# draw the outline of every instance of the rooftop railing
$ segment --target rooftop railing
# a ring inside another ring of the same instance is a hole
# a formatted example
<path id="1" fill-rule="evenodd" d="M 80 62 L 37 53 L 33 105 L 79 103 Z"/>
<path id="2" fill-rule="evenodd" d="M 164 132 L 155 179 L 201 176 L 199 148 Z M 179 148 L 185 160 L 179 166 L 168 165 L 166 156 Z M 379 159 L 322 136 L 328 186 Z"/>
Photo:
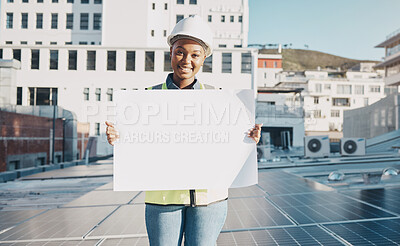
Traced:
<path id="1" fill-rule="evenodd" d="M 256 116 L 258 117 L 262 117 L 283 118 L 303 118 L 304 116 L 303 107 L 296 106 L 278 105 L 272 105 L 264 103 L 257 103 L 256 110 Z"/>
<path id="2" fill-rule="evenodd" d="M 386 40 L 387 40 L 395 36 L 400 33 L 400 28 L 398 29 L 386 36 Z"/>

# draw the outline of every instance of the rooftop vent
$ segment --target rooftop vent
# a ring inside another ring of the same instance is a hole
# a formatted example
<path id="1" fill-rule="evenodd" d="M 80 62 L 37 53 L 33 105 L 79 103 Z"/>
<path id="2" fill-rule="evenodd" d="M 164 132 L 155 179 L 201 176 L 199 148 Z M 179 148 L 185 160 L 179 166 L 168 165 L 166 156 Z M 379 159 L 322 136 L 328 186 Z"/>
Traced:
<path id="1" fill-rule="evenodd" d="M 385 168 L 382 173 L 382 175 L 387 176 L 395 176 L 399 174 L 399 170 L 396 170 L 398 169 L 391 167 L 387 167 L 389 168 Z"/>
<path id="2" fill-rule="evenodd" d="M 328 180 L 331 181 L 342 181 L 344 178 L 345 177 L 344 173 L 338 171 L 334 171 L 330 173 L 328 177 Z"/>

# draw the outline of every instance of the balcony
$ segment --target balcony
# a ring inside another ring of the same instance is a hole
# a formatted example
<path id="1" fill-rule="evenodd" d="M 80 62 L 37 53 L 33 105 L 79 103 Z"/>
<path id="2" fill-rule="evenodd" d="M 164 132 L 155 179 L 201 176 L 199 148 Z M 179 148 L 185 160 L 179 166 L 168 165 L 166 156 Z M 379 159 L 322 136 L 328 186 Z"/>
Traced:
<path id="1" fill-rule="evenodd" d="M 304 118 L 304 116 L 303 107 L 297 106 L 276 105 L 272 105 L 265 103 L 257 103 L 256 110 L 256 117 L 283 118 Z"/>
<path id="2" fill-rule="evenodd" d="M 388 86 L 396 86 L 400 85 L 400 73 L 398 73 L 391 76 L 387 77 L 384 78 L 385 85 Z"/>

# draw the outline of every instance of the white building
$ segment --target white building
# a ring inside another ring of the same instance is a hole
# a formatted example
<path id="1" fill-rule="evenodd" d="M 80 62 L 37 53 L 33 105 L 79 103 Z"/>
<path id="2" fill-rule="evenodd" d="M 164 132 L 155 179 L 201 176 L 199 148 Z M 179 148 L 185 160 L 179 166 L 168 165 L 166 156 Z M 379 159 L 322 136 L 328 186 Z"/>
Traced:
<path id="1" fill-rule="evenodd" d="M 291 74 L 288 72 L 284 72 L 279 76 L 280 83 L 276 86 L 281 87 L 304 88 L 304 93 L 303 91 L 305 116 L 304 122 L 306 135 L 329 135 L 332 141 L 338 140 L 343 136 L 342 132 L 343 128 L 343 112 L 347 110 L 363 107 L 376 102 L 385 97 L 385 88 L 383 79 L 379 72 L 374 72 L 363 70 L 361 71 L 349 71 L 345 72 L 320 70 L 312 71 L 306 71 L 302 74 Z"/>
<path id="2" fill-rule="evenodd" d="M 59 106 L 76 113 L 79 122 L 90 122 L 90 134 L 100 136 L 97 146 L 98 155 L 111 154 L 112 148 L 106 143 L 104 120 L 112 120 L 111 111 L 114 91 L 124 89 L 141 89 L 164 81 L 167 74 L 171 72 L 169 51 L 165 40 L 177 21 L 192 14 L 199 14 L 209 22 L 215 33 L 215 49 L 213 55 L 207 59 L 198 77 L 201 81 L 219 88 L 256 88 L 256 77 L 251 74 L 256 72 L 257 60 L 257 50 L 246 48 L 247 44 L 248 20 L 248 0 L 223 1 L 169 0 L 138 1 L 82 0 L 1 0 L 0 25 L 0 59 L 16 59 L 21 61 L 21 69 L 16 71 L 16 105 L 50 105 L 55 98 Z"/>

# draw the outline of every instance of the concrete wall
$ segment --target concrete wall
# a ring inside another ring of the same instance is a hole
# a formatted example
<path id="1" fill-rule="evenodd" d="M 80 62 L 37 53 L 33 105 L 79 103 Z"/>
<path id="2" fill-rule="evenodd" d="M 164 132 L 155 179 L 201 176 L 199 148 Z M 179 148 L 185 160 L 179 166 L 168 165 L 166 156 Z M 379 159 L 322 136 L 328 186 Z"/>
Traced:
<path id="1" fill-rule="evenodd" d="M 399 104 L 400 96 L 399 94 L 395 94 L 382 99 L 379 101 L 369 106 L 357 109 L 345 111 L 344 114 L 343 133 L 344 137 L 356 137 L 371 138 L 399 129 Z"/>
<path id="2" fill-rule="evenodd" d="M 0 59 L 0 105 L 16 104 L 17 90 L 16 83 L 17 85 L 17 69 L 20 69 L 20 62 L 16 60 L 13 59 L 7 60 Z"/>

